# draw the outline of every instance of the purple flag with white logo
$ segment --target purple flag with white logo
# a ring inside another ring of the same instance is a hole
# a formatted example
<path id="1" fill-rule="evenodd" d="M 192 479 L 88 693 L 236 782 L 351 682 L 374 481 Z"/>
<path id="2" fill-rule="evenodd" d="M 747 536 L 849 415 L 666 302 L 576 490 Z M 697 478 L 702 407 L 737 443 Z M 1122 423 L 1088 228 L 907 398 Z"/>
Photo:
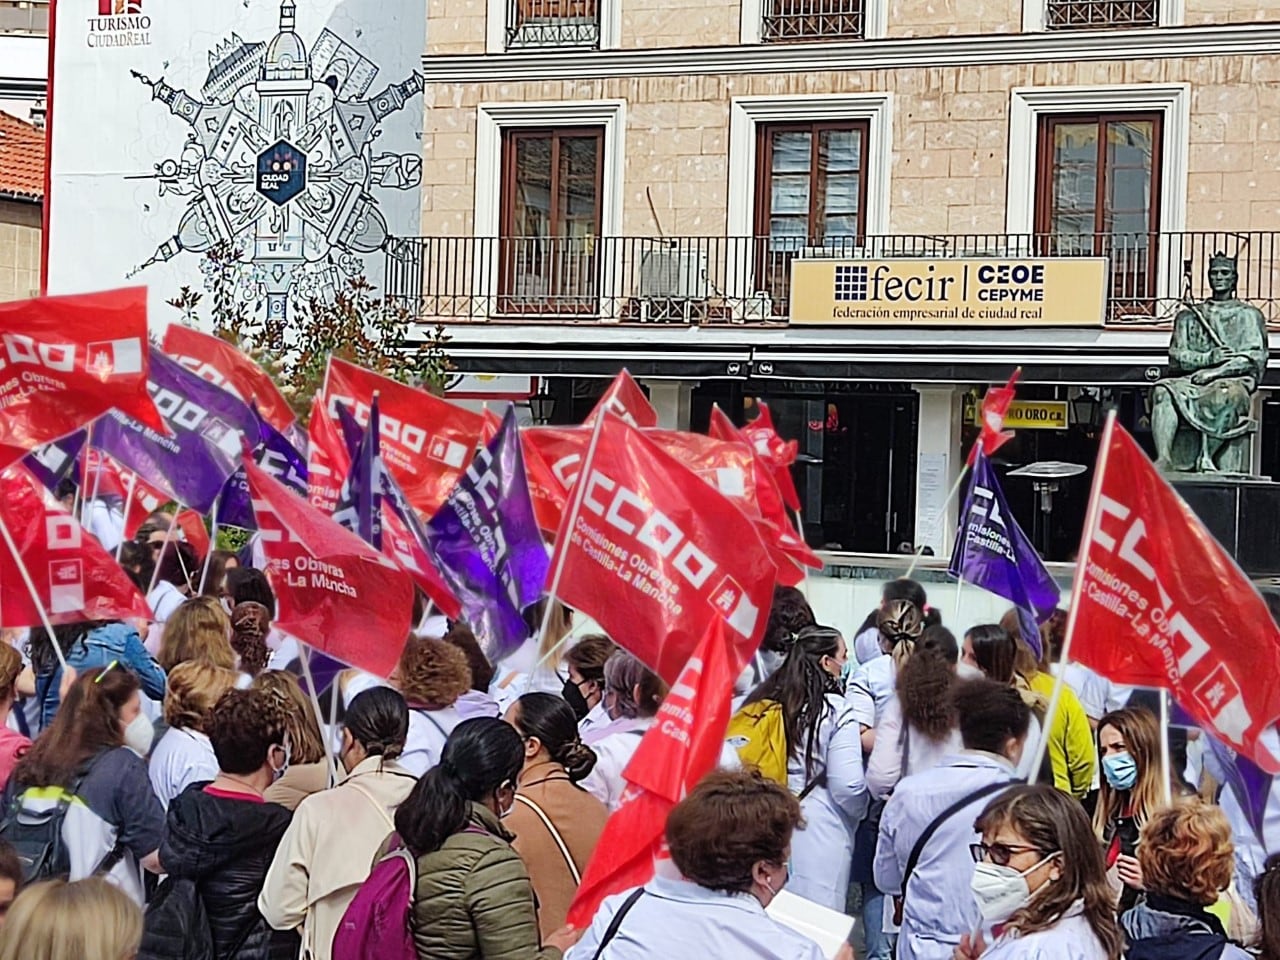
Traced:
<path id="1" fill-rule="evenodd" d="M 536 522 L 528 486 L 514 406 L 510 406 L 498 432 L 486 447 L 480 450 L 443 505 L 427 525 L 428 544 L 439 571 L 462 606 L 463 617 L 471 626 L 494 662 L 520 646 L 530 634 L 523 615 L 526 608 L 541 599 L 550 560 Z"/>
<path id="2" fill-rule="evenodd" d="M 85 445 L 87 438 L 87 429 L 81 429 L 59 439 L 34 449 L 23 458 L 23 466 L 51 492 L 55 492 L 58 485 L 62 480 L 78 475 L 75 469 L 77 461 Z"/>
<path id="3" fill-rule="evenodd" d="M 172 435 L 167 437 L 114 408 L 94 423 L 94 446 L 108 454 L 152 484 L 166 491 L 182 504 L 204 514 L 212 508 L 228 477 L 240 466 L 244 437 L 251 443 L 259 437 L 258 418 L 243 401 L 189 371 L 160 351 L 151 349 L 148 391 Z"/>
<path id="4" fill-rule="evenodd" d="M 1022 636 L 1038 659 L 1043 653 L 1038 625 L 1051 615 L 1060 602 L 1061 592 L 1035 549 L 1010 512 L 997 476 L 988 458 L 980 450 L 975 461 L 969 494 L 964 505 L 949 568 L 951 575 L 1008 600 L 1017 609 Z"/>
<path id="5" fill-rule="evenodd" d="M 1212 772 L 1223 775 L 1224 783 L 1231 790 L 1259 841 L 1263 843 L 1263 824 L 1273 779 L 1248 758 L 1222 743 L 1209 731 L 1202 731 L 1218 768 Z"/>
<path id="6" fill-rule="evenodd" d="M 290 489 L 306 497 L 308 473 L 305 454 L 296 449 L 290 439 L 259 416 L 259 441 L 253 450 L 254 460 L 264 471 Z M 219 524 L 238 527 L 248 530 L 256 530 L 257 526 L 244 470 L 241 466 L 228 478 L 218 499 L 217 518 Z"/>
<path id="7" fill-rule="evenodd" d="M 338 499 L 334 514 L 334 520 L 359 536 L 368 544 L 378 550 L 382 549 L 381 495 L 381 478 L 386 472 L 381 459 L 381 424 L 377 392 L 371 401 L 367 428 L 362 429 L 341 404 L 337 405 L 345 439 L 352 454 L 352 462 Z"/>

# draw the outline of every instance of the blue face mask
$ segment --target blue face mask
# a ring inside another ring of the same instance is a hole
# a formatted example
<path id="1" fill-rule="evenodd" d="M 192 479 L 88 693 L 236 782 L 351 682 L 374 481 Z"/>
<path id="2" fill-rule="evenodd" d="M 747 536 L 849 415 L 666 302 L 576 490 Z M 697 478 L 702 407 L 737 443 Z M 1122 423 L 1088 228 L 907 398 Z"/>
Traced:
<path id="1" fill-rule="evenodd" d="M 1102 761 L 1103 773 L 1109 785 L 1116 790 L 1129 790 L 1136 784 L 1138 772 L 1135 760 L 1128 752 L 1123 752 L 1104 757 Z"/>
<path id="2" fill-rule="evenodd" d="M 846 660 L 842 666 L 840 677 L 842 683 L 847 681 L 851 675 L 855 665 L 853 658 L 851 657 Z"/>

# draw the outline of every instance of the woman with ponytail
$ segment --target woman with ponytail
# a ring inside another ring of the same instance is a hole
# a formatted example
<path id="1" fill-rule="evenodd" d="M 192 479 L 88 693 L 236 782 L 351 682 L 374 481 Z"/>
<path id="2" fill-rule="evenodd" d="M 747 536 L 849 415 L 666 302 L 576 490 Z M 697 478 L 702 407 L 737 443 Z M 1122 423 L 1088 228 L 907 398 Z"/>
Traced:
<path id="1" fill-rule="evenodd" d="M 847 659 L 846 643 L 839 631 L 831 627 L 811 626 L 799 630 L 781 666 L 748 696 L 741 715 L 756 714 L 763 721 L 772 710 L 780 710 L 787 752 L 786 785 L 800 800 L 805 823 L 793 835 L 789 889 L 795 894 L 841 911 L 846 901 L 855 830 L 865 811 L 867 800 L 858 727 L 843 708 L 841 681 Z"/>
<path id="2" fill-rule="evenodd" d="M 513 838 L 501 822 L 515 804 L 516 783 L 525 764 L 525 742 L 514 726 L 495 718 L 474 718 L 458 724 L 447 738 L 439 765 L 428 770 L 396 812 L 395 827 L 401 841 L 416 861 L 416 881 L 411 908 L 411 927 L 419 960 L 560 960 L 563 950 L 579 938 L 567 930 L 556 933 L 541 945 L 534 894 L 527 869 L 511 845 Z"/>
<path id="3" fill-rule="evenodd" d="M 609 813 L 604 804 L 577 785 L 595 766 L 596 754 L 582 743 L 573 710 L 562 697 L 535 691 L 519 698 L 506 713 L 506 720 L 520 735 L 524 743 L 524 765 L 517 779 L 516 801 L 503 825 L 516 836 L 513 846 L 526 865 L 537 897 L 539 926 L 544 937 L 562 927 L 581 878 L 603 830 Z"/>
<path id="4" fill-rule="evenodd" d="M 276 930 L 300 930 L 304 956 L 312 960 L 330 960 L 334 937 L 344 912 L 369 874 L 376 854 L 393 830 L 393 814 L 414 787 L 415 778 L 396 761 L 404 749 L 410 714 L 401 693 L 386 687 L 374 687 L 355 696 L 346 710 L 339 759 L 346 774 L 337 787 L 309 795 L 301 801 L 277 849 L 258 900 L 258 909 Z"/>

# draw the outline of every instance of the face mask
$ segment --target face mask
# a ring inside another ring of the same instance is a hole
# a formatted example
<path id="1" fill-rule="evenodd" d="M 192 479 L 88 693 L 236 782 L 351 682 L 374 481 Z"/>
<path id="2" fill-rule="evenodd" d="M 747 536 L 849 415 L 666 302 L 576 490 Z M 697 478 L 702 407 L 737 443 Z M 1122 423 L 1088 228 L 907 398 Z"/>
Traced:
<path id="1" fill-rule="evenodd" d="M 154 726 L 146 714 L 140 712 L 125 728 L 123 734 L 125 745 L 140 757 L 145 758 L 150 751 L 154 738 Z"/>
<path id="2" fill-rule="evenodd" d="M 963 679 L 982 679 L 986 676 L 981 669 L 973 665 L 960 660 L 956 667 L 956 673 L 958 678 Z"/>
<path id="3" fill-rule="evenodd" d="M 991 923 L 1003 923 L 1031 898 L 1031 893 L 1026 877 L 1058 854 L 1052 854 L 1021 873 L 1013 868 L 983 861 L 976 864 L 971 884 L 971 889 L 984 921 Z"/>
<path id="4" fill-rule="evenodd" d="M 277 781 L 282 778 L 289 767 L 291 759 L 291 750 L 288 742 L 281 745 L 285 756 L 285 760 L 280 768 L 272 767 L 273 779 Z"/>
<path id="5" fill-rule="evenodd" d="M 777 897 L 790 881 L 791 877 L 791 867 L 789 862 L 786 866 L 786 872 L 784 881 L 776 891 L 766 878 L 764 885 L 771 895 L 771 900 Z"/>
<path id="6" fill-rule="evenodd" d="M 576 718 L 580 721 L 585 718 L 590 711 L 590 707 L 578 684 L 574 683 L 571 679 L 567 679 L 562 689 L 562 696 L 571 708 Z"/>
<path id="7" fill-rule="evenodd" d="M 1102 765 L 1104 775 L 1109 785 L 1116 790 L 1130 790 L 1136 783 L 1138 772 L 1136 762 L 1128 751 L 1123 753 L 1113 754 L 1103 758 Z"/>

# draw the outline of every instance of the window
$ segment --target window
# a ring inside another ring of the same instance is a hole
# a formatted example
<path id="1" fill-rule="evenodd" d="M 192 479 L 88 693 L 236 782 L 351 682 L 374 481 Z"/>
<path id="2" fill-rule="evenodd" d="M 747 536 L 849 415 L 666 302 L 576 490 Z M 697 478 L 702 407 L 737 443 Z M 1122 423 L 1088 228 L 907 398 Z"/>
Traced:
<path id="1" fill-rule="evenodd" d="M 597 127 L 583 127 L 564 130 L 510 130 L 504 132 L 499 257 L 499 312 L 594 313 L 599 279 L 596 243 L 600 233 L 604 129 Z"/>
<path id="2" fill-rule="evenodd" d="M 759 125 L 758 130 L 756 236 L 763 238 L 756 268 L 763 282 L 759 287 L 771 294 L 776 309 L 788 302 L 791 258 L 808 248 L 818 247 L 835 255 L 851 256 L 864 233 L 867 186 L 865 171 L 869 124 L 868 120 L 848 122 L 815 122 Z"/>
<path id="3" fill-rule="evenodd" d="M 762 0 L 761 39 L 766 42 L 848 39 L 860 39 L 866 34 L 864 0 Z"/>
<path id="4" fill-rule="evenodd" d="M 1162 113 L 1051 115 L 1040 118 L 1036 226 L 1042 248 L 1047 255 L 1108 256 L 1111 261 L 1111 310 L 1124 313 L 1149 312 L 1154 304 L 1156 275 L 1152 267 L 1157 258 L 1162 131 Z"/>
<path id="5" fill-rule="evenodd" d="M 533 47 L 577 47 L 598 48 L 600 44 L 600 25 L 598 0 L 507 0 L 506 47 L 510 49 Z"/>
<path id="6" fill-rule="evenodd" d="M 1154 27 L 1159 24 L 1159 0 L 1047 0 L 1045 25 L 1048 29 L 1057 30 Z"/>

